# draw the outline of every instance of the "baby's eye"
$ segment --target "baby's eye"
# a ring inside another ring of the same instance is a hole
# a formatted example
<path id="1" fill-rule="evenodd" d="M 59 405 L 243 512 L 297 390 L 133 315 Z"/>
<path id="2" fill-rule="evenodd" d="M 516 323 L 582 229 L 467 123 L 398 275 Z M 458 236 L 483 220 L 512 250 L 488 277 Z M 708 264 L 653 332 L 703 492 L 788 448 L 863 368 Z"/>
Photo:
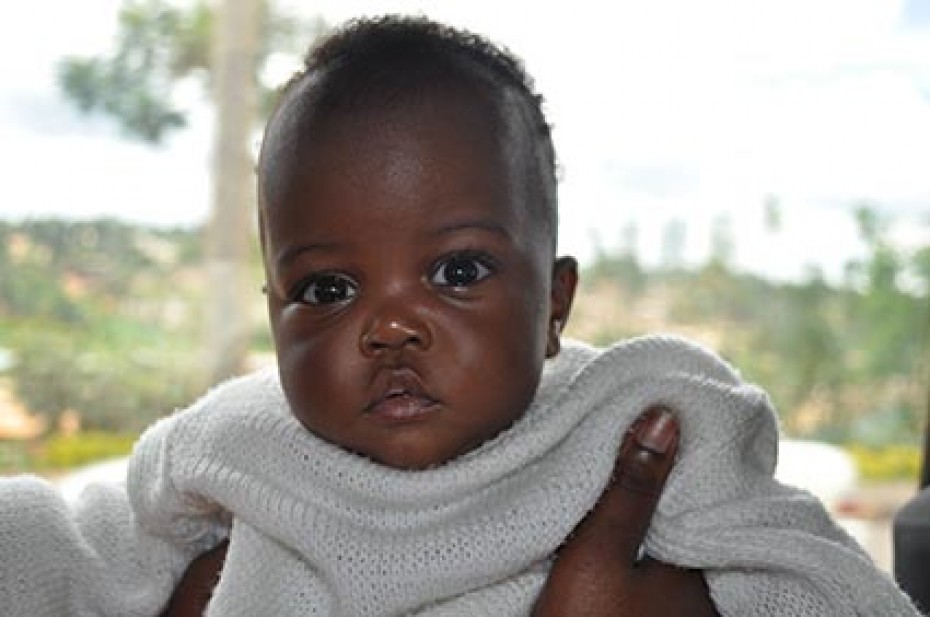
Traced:
<path id="1" fill-rule="evenodd" d="M 451 256 L 439 262 L 434 269 L 430 279 L 432 283 L 443 287 L 462 288 L 472 285 L 484 279 L 493 273 L 492 265 L 488 260 L 476 255 L 461 254 Z"/>
<path id="2" fill-rule="evenodd" d="M 342 303 L 352 299 L 358 292 L 358 286 L 352 279 L 344 275 L 336 273 L 324 273 L 307 278 L 297 287 L 292 295 L 293 301 L 314 305 L 325 305 Z"/>

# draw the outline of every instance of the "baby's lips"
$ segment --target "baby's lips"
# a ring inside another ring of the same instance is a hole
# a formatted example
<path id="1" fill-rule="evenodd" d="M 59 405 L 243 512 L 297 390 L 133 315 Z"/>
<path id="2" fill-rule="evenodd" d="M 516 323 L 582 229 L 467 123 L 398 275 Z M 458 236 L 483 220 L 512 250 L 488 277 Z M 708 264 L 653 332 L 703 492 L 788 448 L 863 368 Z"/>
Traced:
<path id="1" fill-rule="evenodd" d="M 403 394 L 404 395 L 390 396 L 382 400 L 369 409 L 368 416 L 390 424 L 415 422 L 432 416 L 439 408 L 432 399 L 419 397 Z"/>
<path id="2" fill-rule="evenodd" d="M 408 368 L 386 369 L 379 373 L 375 381 L 374 395 L 366 407 L 366 411 L 370 411 L 383 402 L 393 397 L 405 396 L 423 401 L 429 404 L 434 404 L 438 400 L 430 394 L 417 373 Z"/>

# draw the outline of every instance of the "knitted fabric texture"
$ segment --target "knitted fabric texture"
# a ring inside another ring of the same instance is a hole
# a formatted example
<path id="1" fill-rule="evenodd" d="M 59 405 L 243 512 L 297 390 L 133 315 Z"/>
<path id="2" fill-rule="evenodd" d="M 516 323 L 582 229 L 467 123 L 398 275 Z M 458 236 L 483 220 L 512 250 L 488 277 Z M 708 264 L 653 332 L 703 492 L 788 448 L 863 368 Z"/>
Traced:
<path id="1" fill-rule="evenodd" d="M 775 416 L 763 391 L 743 383 L 732 369 L 706 350 L 675 337 L 642 337 L 602 351 L 569 343 L 557 359 L 548 363 L 534 404 L 514 426 L 474 451 L 436 469 L 409 473 L 380 466 L 316 438 L 293 419 L 273 370 L 225 383 L 188 409 L 158 423 L 140 440 L 131 461 L 127 488 L 135 520 L 117 490 L 89 509 L 110 511 L 75 523 L 62 508 L 45 511 L 40 526 L 29 525 L 33 506 L 0 509 L 0 603 L 11 615 L 155 615 L 190 558 L 225 535 L 232 512 L 231 542 L 223 574 L 207 613 L 214 616 L 367 615 L 494 616 L 527 615 L 545 579 L 554 551 L 597 500 L 609 478 L 624 431 L 643 409 L 658 402 L 676 410 L 683 426 L 678 460 L 666 485 L 644 546 L 650 555 L 667 562 L 704 569 L 713 600 L 724 616 L 919 616 L 906 597 L 831 520 L 815 497 L 773 481 L 778 433 Z M 20 481 L 18 490 L 40 506 L 56 498 L 35 489 L 35 482 Z M 6 550 L 10 528 L 15 530 L 16 549 Z M 100 527 L 119 519 L 119 534 Z M 44 555 L 23 562 L 24 555 L 37 550 Z M 0 484 L 0 498 L 11 489 Z"/>

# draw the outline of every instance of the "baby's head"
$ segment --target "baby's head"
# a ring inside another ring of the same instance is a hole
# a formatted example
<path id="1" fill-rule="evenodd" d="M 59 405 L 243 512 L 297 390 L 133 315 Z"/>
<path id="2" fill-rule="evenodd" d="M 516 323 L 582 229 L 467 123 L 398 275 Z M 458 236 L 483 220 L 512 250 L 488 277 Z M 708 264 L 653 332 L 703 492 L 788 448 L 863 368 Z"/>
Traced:
<path id="1" fill-rule="evenodd" d="M 419 19 L 385 18 L 352 23 L 310 54 L 306 69 L 288 84 L 267 127 L 258 168 L 261 232 L 271 321 L 282 384 L 295 416 L 317 436 L 388 466 L 417 470 L 439 465 L 473 449 L 508 427 L 526 411 L 538 386 L 544 359 L 558 352 L 560 330 L 568 317 L 577 277 L 574 259 L 555 257 L 556 187 L 552 142 L 540 104 L 518 62 L 481 39 Z"/>

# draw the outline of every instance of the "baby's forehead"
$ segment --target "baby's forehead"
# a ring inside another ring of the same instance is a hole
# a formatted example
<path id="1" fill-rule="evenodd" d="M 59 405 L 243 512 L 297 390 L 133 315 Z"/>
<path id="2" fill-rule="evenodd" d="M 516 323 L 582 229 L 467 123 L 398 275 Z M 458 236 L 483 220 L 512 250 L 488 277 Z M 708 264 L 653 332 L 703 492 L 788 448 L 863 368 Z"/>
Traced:
<path id="1" fill-rule="evenodd" d="M 299 180 L 304 165 L 311 157 L 326 157 L 327 137 L 351 127 L 360 142 L 369 143 L 365 133 L 386 130 L 387 122 L 395 117 L 408 118 L 420 114 L 444 117 L 448 125 L 454 126 L 470 119 L 467 140 L 486 140 L 498 151 L 492 157 L 502 162 L 497 172 L 505 174 L 523 210 L 533 210 L 532 214 L 523 218 L 541 220 L 554 239 L 556 198 L 551 169 L 551 155 L 538 137 L 532 113 L 526 101 L 513 88 L 470 70 L 442 75 L 426 72 L 421 75 L 366 80 L 356 74 L 350 83 L 343 83 L 331 75 L 309 73 L 290 85 L 283 95 L 266 129 L 258 167 L 260 207 L 265 210 L 274 204 L 282 202 L 288 186 Z M 419 130 L 415 123 L 392 123 L 392 130 Z"/>
<path id="2" fill-rule="evenodd" d="M 412 110 L 468 110 L 480 115 L 486 120 L 484 127 L 487 131 L 505 134 L 519 132 L 519 116 L 511 113 L 519 107 L 518 97 L 512 96 L 508 86 L 470 75 L 447 75 L 430 79 L 429 73 L 416 77 L 348 81 L 343 76 L 331 77 L 325 74 L 309 73 L 293 84 L 284 92 L 267 126 L 263 141 L 263 151 L 296 140 L 305 146 L 316 141 L 319 133 L 325 133 L 328 126 L 348 123 L 357 124 L 373 119 L 380 121 L 398 113 L 405 114 Z"/>
<path id="3" fill-rule="evenodd" d="M 285 94 L 266 129 L 257 170 L 261 187 L 266 192 L 275 193 L 275 187 L 287 185 L 298 178 L 308 162 L 327 158 L 334 143 L 343 149 L 347 140 L 358 146 L 359 157 L 390 157 L 395 145 L 421 134 L 438 123 L 427 122 L 428 118 L 450 127 L 468 126 L 463 142 L 449 144 L 444 153 L 456 159 L 474 142 L 485 143 L 488 152 L 497 150 L 493 157 L 501 161 L 532 157 L 532 138 L 508 97 L 486 87 L 473 87 L 469 84 L 434 84 L 400 96 L 380 97 L 369 91 L 365 100 L 350 98 L 339 105 L 319 94 L 320 83 L 309 77 Z M 507 173 L 526 170 L 527 165 L 506 164 Z M 390 132 L 391 140 L 375 138 Z"/>

